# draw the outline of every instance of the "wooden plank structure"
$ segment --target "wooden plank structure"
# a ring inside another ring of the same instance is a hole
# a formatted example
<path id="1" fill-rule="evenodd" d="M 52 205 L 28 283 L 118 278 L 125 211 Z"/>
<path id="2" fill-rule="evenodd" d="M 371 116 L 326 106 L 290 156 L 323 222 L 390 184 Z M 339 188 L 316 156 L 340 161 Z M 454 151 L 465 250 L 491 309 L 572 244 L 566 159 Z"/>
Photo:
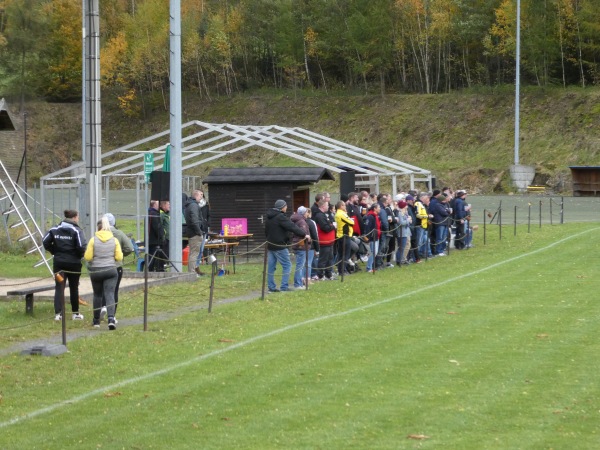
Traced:
<path id="1" fill-rule="evenodd" d="M 300 206 L 310 207 L 314 200 L 309 197 L 309 186 L 323 180 L 334 180 L 334 176 L 329 170 L 315 167 L 250 167 L 246 168 L 221 168 L 213 169 L 203 181 L 208 187 L 210 202 L 210 229 L 218 233 L 221 229 L 221 219 L 226 218 L 247 218 L 248 228 L 248 233 L 254 235 L 249 241 L 251 249 L 257 246 L 265 241 L 264 225 L 267 210 L 273 207 L 276 200 L 281 199 L 285 200 L 288 205 L 287 215 L 291 215 Z"/>
<path id="2" fill-rule="evenodd" d="M 573 196 L 577 197 L 581 196 L 592 197 L 600 196 L 600 166 L 570 166 L 573 182 Z"/>

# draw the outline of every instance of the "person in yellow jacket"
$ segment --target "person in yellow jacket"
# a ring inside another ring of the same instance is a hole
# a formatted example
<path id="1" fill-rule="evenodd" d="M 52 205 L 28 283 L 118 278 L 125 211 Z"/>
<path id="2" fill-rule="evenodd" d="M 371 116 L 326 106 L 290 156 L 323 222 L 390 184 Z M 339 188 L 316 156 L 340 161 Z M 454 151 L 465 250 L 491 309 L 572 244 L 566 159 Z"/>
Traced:
<path id="1" fill-rule="evenodd" d="M 354 220 L 349 217 L 346 210 L 346 203 L 343 201 L 339 201 L 336 205 L 335 221 L 337 226 L 336 233 L 336 238 L 338 253 L 338 272 L 341 274 L 345 272 L 350 273 L 349 267 L 354 269 L 355 265 L 352 258 L 358 251 L 358 246 L 352 239 Z"/>
<path id="2" fill-rule="evenodd" d="M 428 212 L 427 208 L 429 204 L 430 198 L 428 193 L 423 192 L 419 194 L 418 201 L 415 202 L 417 223 L 416 227 L 419 258 L 433 257 L 431 251 L 428 241 L 428 225 L 429 219 L 433 216 Z M 418 225 L 420 220 L 420 226 Z"/>
<path id="3" fill-rule="evenodd" d="M 109 219 L 105 215 L 98 223 L 98 230 L 90 240 L 85 251 L 84 258 L 88 263 L 88 267 L 93 290 L 93 321 L 92 325 L 97 329 L 100 325 L 100 313 L 104 298 L 106 307 L 108 311 L 108 327 L 111 331 L 116 329 L 115 306 L 114 292 L 118 278 L 117 267 L 117 262 L 123 261 L 123 255 L 120 243 L 114 236 L 110 229 Z"/>

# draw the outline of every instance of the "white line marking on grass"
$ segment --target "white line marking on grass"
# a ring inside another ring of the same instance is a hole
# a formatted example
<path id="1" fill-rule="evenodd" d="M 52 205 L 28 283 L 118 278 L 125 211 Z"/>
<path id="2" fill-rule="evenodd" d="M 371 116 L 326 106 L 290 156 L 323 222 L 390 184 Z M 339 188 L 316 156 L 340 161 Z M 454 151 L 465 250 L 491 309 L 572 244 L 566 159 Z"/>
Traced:
<path id="1" fill-rule="evenodd" d="M 294 324 L 248 339 L 225 348 L 214 351 L 148 374 L 118 382 L 54 404 L 4 422 L 0 422 L 0 429 L 57 410 L 61 407 L 74 404 L 111 390 L 157 377 L 210 358 L 254 343 L 261 340 L 301 327 L 318 322 L 351 314 L 394 301 L 465 278 L 469 277 L 544 251 L 589 232 L 599 230 L 600 228 L 594 228 L 567 237 L 539 249 L 495 263 L 486 267 L 436 283 L 427 285 L 391 298 L 386 299 L 370 304 L 354 308 L 349 310 L 310 319 Z"/>

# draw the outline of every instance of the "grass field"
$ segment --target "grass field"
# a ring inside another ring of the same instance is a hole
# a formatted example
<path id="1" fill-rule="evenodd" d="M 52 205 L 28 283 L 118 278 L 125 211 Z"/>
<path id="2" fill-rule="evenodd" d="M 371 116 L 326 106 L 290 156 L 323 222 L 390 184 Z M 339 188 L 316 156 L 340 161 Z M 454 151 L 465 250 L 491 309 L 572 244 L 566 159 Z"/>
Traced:
<path id="1" fill-rule="evenodd" d="M 10 356 L 0 357 L 0 448 L 183 448 L 228 449 L 322 448 L 393 449 L 403 448 L 496 449 L 595 449 L 600 447 L 599 327 L 600 305 L 597 301 L 600 229 L 594 223 L 552 226 L 488 241 L 484 247 L 478 234 L 475 248 L 412 267 L 350 276 L 343 282 L 319 282 L 307 292 L 273 294 L 262 300 L 218 305 L 210 315 L 204 310 L 188 312 L 184 308 L 206 298 L 202 281 L 184 286 L 151 289 L 151 311 L 181 312 L 168 320 L 151 324 L 147 333 L 138 326 L 122 327 L 110 333 L 103 330 L 69 344 L 69 353 L 53 358 Z M 220 277 L 221 296 L 244 293 L 260 286 L 260 266 L 244 265 L 236 276 Z M 15 336 L 7 322 L 24 323 L 22 308 L 0 303 L 0 337 Z M 142 293 L 127 295 L 119 318 L 140 316 Z M 45 322 L 22 328 L 20 338 L 57 328 Z M 69 323 L 68 328 L 90 325 Z"/>

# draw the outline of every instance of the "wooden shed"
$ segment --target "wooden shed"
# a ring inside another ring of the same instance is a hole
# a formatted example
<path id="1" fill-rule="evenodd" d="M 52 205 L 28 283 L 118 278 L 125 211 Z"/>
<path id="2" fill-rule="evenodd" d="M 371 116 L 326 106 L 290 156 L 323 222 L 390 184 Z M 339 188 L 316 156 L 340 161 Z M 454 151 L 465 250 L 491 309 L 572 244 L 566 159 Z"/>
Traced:
<path id="1" fill-rule="evenodd" d="M 212 231 L 220 231 L 222 218 L 247 218 L 248 233 L 254 234 L 250 247 L 255 247 L 265 241 L 264 228 L 265 214 L 268 209 L 273 207 L 276 200 L 283 199 L 288 203 L 288 216 L 300 206 L 311 206 L 314 200 L 310 198 L 309 187 L 321 180 L 334 180 L 332 173 L 326 169 L 314 167 L 252 167 L 250 168 L 219 168 L 212 170 L 202 182 L 208 186 L 208 197 L 210 205 L 210 226 Z"/>
<path id="2" fill-rule="evenodd" d="M 570 166 L 573 182 L 573 196 L 584 196 L 588 197 L 593 196 L 600 196 L 600 167 L 596 166 Z"/>

